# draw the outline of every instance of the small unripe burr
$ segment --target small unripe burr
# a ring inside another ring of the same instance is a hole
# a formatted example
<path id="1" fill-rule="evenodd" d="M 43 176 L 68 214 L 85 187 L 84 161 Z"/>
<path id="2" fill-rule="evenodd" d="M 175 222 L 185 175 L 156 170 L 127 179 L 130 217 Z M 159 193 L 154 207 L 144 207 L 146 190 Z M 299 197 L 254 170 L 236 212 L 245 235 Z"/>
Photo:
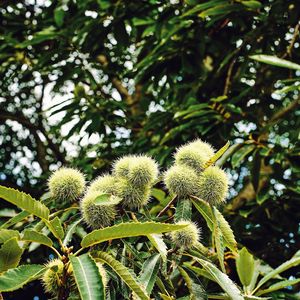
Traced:
<path id="1" fill-rule="evenodd" d="M 46 292 L 54 296 L 56 296 L 62 284 L 61 280 L 63 275 L 64 265 L 62 261 L 58 259 L 54 259 L 47 263 L 46 267 L 48 267 L 48 268 L 43 275 L 42 280 L 43 285 Z"/>
<path id="2" fill-rule="evenodd" d="M 114 176 L 126 178 L 128 178 L 129 170 L 134 161 L 134 156 L 130 155 L 122 157 L 114 162 L 112 171 Z"/>
<path id="3" fill-rule="evenodd" d="M 127 180 L 125 179 L 119 179 L 117 184 L 117 188 L 118 196 L 122 199 L 122 203 L 124 207 L 128 207 L 130 209 L 138 209 L 147 204 L 150 198 L 151 192 L 151 187 L 149 186 L 138 187 L 133 184 Z"/>
<path id="4" fill-rule="evenodd" d="M 95 191 L 101 191 L 104 193 L 114 194 L 115 190 L 115 185 L 116 179 L 114 176 L 107 174 L 106 174 L 96 178 L 91 184 L 89 187 L 88 191 L 90 192 Z"/>
<path id="5" fill-rule="evenodd" d="M 87 193 L 81 202 L 81 208 L 82 216 L 85 222 L 93 229 L 99 229 L 110 225 L 115 218 L 116 214 L 115 202 L 110 203 L 110 201 L 105 201 L 105 203 L 96 205 L 95 202 L 96 198 L 103 193 L 100 191 L 92 191 Z"/>
<path id="6" fill-rule="evenodd" d="M 183 221 L 179 221 L 175 224 L 180 225 L 187 225 L 185 228 L 171 232 L 170 234 L 172 242 L 178 247 L 185 249 L 190 248 L 196 246 L 199 241 L 200 237 L 200 229 L 192 222 L 185 220 L 181 220 Z"/>
<path id="7" fill-rule="evenodd" d="M 164 175 L 164 181 L 166 186 L 172 195 L 173 194 L 185 198 L 191 195 L 196 195 L 198 188 L 198 177 L 195 171 L 191 168 L 187 166 L 181 165 L 175 165 L 170 168 Z"/>
<path id="8" fill-rule="evenodd" d="M 79 198 L 84 191 L 85 187 L 85 179 L 83 174 L 79 171 L 75 169 L 62 167 L 53 173 L 49 179 L 48 184 L 51 196 L 52 197 L 59 202 L 63 203 L 64 202 L 73 202 Z"/>
<path id="9" fill-rule="evenodd" d="M 129 168 L 128 179 L 130 182 L 138 187 L 141 187 L 145 185 L 151 185 L 154 183 L 158 176 L 158 167 L 156 162 L 151 158 L 145 155 L 141 155 L 137 156 L 133 156 L 133 162 L 130 166 Z"/>
<path id="10" fill-rule="evenodd" d="M 199 139 L 178 148 L 177 151 L 174 156 L 175 158 L 175 163 L 178 165 L 184 165 L 190 167 L 196 171 L 199 174 L 204 170 L 206 162 L 211 158 L 212 158 L 214 154 L 214 150 L 209 144 L 204 142 Z"/>
<path id="11" fill-rule="evenodd" d="M 225 201 L 227 195 L 228 189 L 228 179 L 226 174 L 223 170 L 216 166 L 209 167 L 201 174 L 199 182 L 199 188 L 197 196 L 202 199 L 206 201 L 212 205 L 216 205 L 221 203 Z"/>

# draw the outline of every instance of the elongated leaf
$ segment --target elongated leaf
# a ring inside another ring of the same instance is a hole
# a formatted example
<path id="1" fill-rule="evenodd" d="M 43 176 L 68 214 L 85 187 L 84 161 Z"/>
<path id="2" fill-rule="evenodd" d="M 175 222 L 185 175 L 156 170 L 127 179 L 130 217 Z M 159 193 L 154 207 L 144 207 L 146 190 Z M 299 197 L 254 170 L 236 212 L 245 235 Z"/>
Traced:
<path id="1" fill-rule="evenodd" d="M 257 290 L 269 280 L 273 278 L 279 274 L 283 272 L 292 267 L 298 266 L 300 263 L 300 257 L 298 256 L 296 256 L 285 262 L 278 267 L 272 271 L 266 274 L 258 283 L 255 289 L 256 290 Z"/>
<path id="2" fill-rule="evenodd" d="M 154 254 L 156 255 L 152 256 L 144 262 L 141 272 L 139 276 L 139 281 L 142 283 L 146 290 L 149 295 L 150 295 L 155 283 L 160 264 L 160 255 L 158 254 Z"/>
<path id="3" fill-rule="evenodd" d="M 284 288 L 290 286 L 294 285 L 300 282 L 300 281 L 299 277 L 298 279 L 290 280 L 286 280 L 278 282 L 272 285 L 266 289 L 258 291 L 256 294 L 258 296 L 259 296 L 273 292 Z"/>
<path id="4" fill-rule="evenodd" d="M 190 199 L 179 199 L 177 203 L 175 214 L 174 218 L 176 222 L 182 220 L 191 220 L 192 212 L 192 204 Z"/>
<path id="5" fill-rule="evenodd" d="M 185 266 L 190 270 L 196 273 L 196 274 L 202 276 L 200 277 L 204 277 L 212 281 L 216 281 L 214 277 L 212 277 L 210 273 L 204 269 L 197 267 L 194 266 L 189 263 L 184 263 Z"/>
<path id="6" fill-rule="evenodd" d="M 8 292 L 16 290 L 22 288 L 23 286 L 31 281 L 35 280 L 41 276 L 46 269 L 44 266 L 40 265 L 22 265 L 17 268 L 11 269 L 0 275 L 0 292 Z"/>
<path id="7" fill-rule="evenodd" d="M 236 252 L 237 248 L 237 243 L 234 236 L 233 232 L 229 224 L 221 213 L 214 207 L 215 216 L 219 223 L 220 229 L 224 238 L 224 242 L 226 246 L 234 252 Z"/>
<path id="8" fill-rule="evenodd" d="M 0 249 L 0 273 L 5 271 L 11 268 L 15 268 L 19 263 L 23 252 L 22 248 L 20 247 L 18 243 L 17 238 L 12 238 L 4 243 Z"/>
<path id="9" fill-rule="evenodd" d="M 255 145 L 251 144 L 252 145 L 245 145 L 233 154 L 231 158 L 231 163 L 233 168 L 235 168 L 240 165 L 241 162 L 255 149 Z"/>
<path id="10" fill-rule="evenodd" d="M 213 231 L 213 217 L 211 208 L 208 203 L 201 199 L 193 196 L 193 198 L 192 202 L 195 207 L 205 219 L 209 229 L 212 231 Z"/>
<path id="11" fill-rule="evenodd" d="M 213 164 L 226 152 L 230 145 L 230 144 L 229 140 L 220 150 L 219 149 L 210 160 L 206 162 L 205 166 L 206 168 Z"/>
<path id="12" fill-rule="evenodd" d="M 164 232 L 168 232 L 184 228 L 187 225 L 181 225 L 165 224 L 154 222 L 147 222 L 143 223 L 135 222 L 130 223 L 123 223 L 110 227 L 108 227 L 103 229 L 95 230 L 84 237 L 80 245 L 85 248 L 108 240 L 123 238 L 127 237 L 142 236 L 146 236 L 149 234 L 159 234 Z"/>
<path id="13" fill-rule="evenodd" d="M 63 239 L 64 237 L 64 232 L 60 219 L 57 217 L 54 218 L 54 219 L 46 223 L 48 227 L 53 234 L 57 239 Z"/>
<path id="14" fill-rule="evenodd" d="M 19 232 L 15 230 L 1 229 L 0 232 L 0 243 L 3 243 L 10 239 L 14 237 L 18 239 L 20 238 Z"/>
<path id="15" fill-rule="evenodd" d="M 37 243 L 45 245 L 49 247 L 52 247 L 53 243 L 51 239 L 45 235 L 34 230 L 26 229 L 23 234 L 22 239 L 23 240 Z"/>
<path id="16" fill-rule="evenodd" d="M 117 274 L 128 286 L 132 291 L 136 293 L 138 297 L 142 300 L 148 300 L 150 299 L 145 290 L 141 287 L 141 283 L 136 280 L 132 275 L 130 271 L 121 263 L 115 259 L 110 255 L 104 252 L 99 251 L 98 253 L 97 251 L 97 256 L 105 263 L 109 265 Z"/>
<path id="17" fill-rule="evenodd" d="M 83 220 L 81 219 L 78 220 L 68 226 L 65 237 L 63 243 L 64 246 L 67 246 L 68 244 L 72 239 L 72 237 L 76 229 L 76 226 Z"/>
<path id="18" fill-rule="evenodd" d="M 236 264 L 237 270 L 241 283 L 246 287 L 250 285 L 254 274 L 255 262 L 253 256 L 249 253 L 245 247 L 244 247 L 238 252 L 238 256 L 236 260 Z"/>
<path id="19" fill-rule="evenodd" d="M 200 263 L 203 267 L 215 280 L 220 286 L 228 295 L 232 300 L 242 300 L 244 299 L 241 293 L 241 292 L 225 273 L 221 272 L 215 265 L 209 262 L 199 258 L 194 257 L 195 260 Z"/>
<path id="20" fill-rule="evenodd" d="M 76 283 L 82 300 L 105 300 L 105 295 L 103 282 L 97 266 L 94 260 L 90 256 L 89 254 L 85 254 L 78 257 L 72 256 L 70 258 Z"/>
<path id="21" fill-rule="evenodd" d="M 300 70 L 300 65 L 284 59 L 279 58 L 275 56 L 273 56 L 261 54 L 262 55 L 256 55 L 250 56 L 251 59 L 264 63 L 271 65 L 272 65 L 285 68 L 297 70 Z"/>
<path id="22" fill-rule="evenodd" d="M 30 213 L 40 218 L 44 219 L 48 219 L 49 215 L 49 209 L 43 204 L 41 202 L 34 199 L 29 195 L 27 194 L 14 189 L 5 187 L 0 185 L 0 197 L 9 202 Z"/>
<path id="23" fill-rule="evenodd" d="M 151 234 L 147 235 L 147 237 L 150 241 L 153 246 L 157 249 L 161 256 L 163 261 L 166 261 L 167 259 L 167 247 L 161 236 L 162 235 L 154 234 Z"/>
<path id="24" fill-rule="evenodd" d="M 23 220 L 29 216 L 30 214 L 30 213 L 26 211 L 23 211 L 19 213 L 15 216 L 7 221 L 8 222 L 3 223 L 0 227 L 1 228 L 5 229 L 10 227 Z"/>

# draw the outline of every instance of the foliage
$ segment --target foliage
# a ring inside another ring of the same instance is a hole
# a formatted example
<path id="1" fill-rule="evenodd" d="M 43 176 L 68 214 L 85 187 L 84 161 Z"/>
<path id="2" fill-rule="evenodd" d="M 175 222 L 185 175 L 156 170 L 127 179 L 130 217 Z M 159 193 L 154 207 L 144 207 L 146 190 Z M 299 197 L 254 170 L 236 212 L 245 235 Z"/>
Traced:
<path id="1" fill-rule="evenodd" d="M 262 270 L 263 262 L 251 254 L 245 247 L 239 250 L 233 231 L 223 216 L 211 201 L 198 198 L 195 194 L 188 194 L 183 197 L 179 194 L 175 194 L 173 199 L 164 206 L 158 203 L 159 213 L 147 210 L 147 203 L 135 210 L 128 210 L 127 199 L 120 197 L 116 203 L 114 196 L 115 192 L 112 188 L 110 193 L 101 189 L 95 190 L 92 182 L 93 198 L 89 204 L 102 207 L 101 211 L 94 211 L 94 219 L 101 218 L 110 201 L 115 207 L 116 214 L 113 220 L 113 225 L 103 224 L 97 229 L 88 232 L 83 222 L 85 208 L 81 207 L 82 217 L 79 212 L 78 202 L 80 194 L 74 200 L 74 194 L 70 194 L 70 198 L 64 197 L 65 201 L 61 202 L 61 196 L 53 193 L 43 201 L 39 201 L 17 190 L 0 186 L 0 193 L 3 199 L 30 213 L 35 218 L 23 219 L 17 227 L 13 222 L 3 224 L 0 228 L 1 239 L 0 258 L 0 293 L 14 291 L 35 280 L 40 278 L 47 294 L 59 300 L 68 299 L 94 300 L 99 299 L 163 299 L 167 297 L 174 299 L 264 299 L 261 295 L 273 297 L 278 291 L 287 297 L 294 294 L 285 288 L 299 283 L 298 279 L 291 280 L 277 276 L 285 271 L 300 264 L 299 252 L 274 270 L 270 266 L 267 275 Z M 30 262 L 19 264 L 24 251 L 33 247 L 46 247 L 53 258 L 44 267 Z M 147 173 L 143 159 L 127 164 L 128 171 L 125 177 L 136 178 L 136 173 L 146 177 Z M 206 222 L 210 232 L 210 239 L 204 243 L 200 240 L 200 228 L 191 220 L 203 218 Z M 234 282 L 228 269 L 228 257 L 235 260 L 237 272 L 241 288 Z M 79 174 L 74 172 L 73 177 L 68 173 L 61 177 L 61 182 L 72 187 Z M 215 190 L 223 190 L 218 181 L 224 182 L 223 175 L 215 179 Z M 202 170 L 203 174 L 215 165 L 212 159 L 208 157 L 209 164 Z M 117 182 L 119 176 L 106 174 L 112 178 Z M 185 181 L 179 173 L 178 182 Z M 207 150 L 198 148 L 199 155 Z M 105 269 L 97 264 L 101 262 L 106 265 Z M 196 207 L 196 213 L 192 213 L 192 206 Z M 172 218 L 176 220 L 175 224 L 169 223 Z M 175 212 L 169 208 L 175 204 Z M 140 181 L 135 183 L 140 188 Z M 146 174 L 140 174 L 141 169 Z M 86 200 L 83 196 L 81 203 Z M 66 183 L 64 176 L 68 179 Z"/>
<path id="2" fill-rule="evenodd" d="M 1 230 L 0 241 L 4 243 L 13 237 L 21 238 L 15 229 L 20 229 L 25 221 L 32 222 L 33 211 L 20 211 L 13 206 L 17 198 L 31 195 L 39 199 L 44 194 L 49 173 L 62 164 L 81 168 L 89 180 L 108 170 L 113 159 L 127 153 L 147 153 L 155 157 L 163 169 L 171 163 L 171 154 L 178 145 L 199 137 L 220 149 L 229 139 L 233 143 L 216 164 L 230 169 L 230 198 L 225 207 L 218 208 L 226 217 L 221 220 L 217 212 L 198 199 L 193 198 L 193 208 L 178 200 L 182 209 L 175 213 L 175 218 L 188 217 L 198 211 L 204 217 L 199 220 L 205 243 L 209 243 L 210 231 L 218 233 L 228 221 L 235 234 L 234 240 L 246 247 L 260 265 L 260 274 L 264 274 L 266 268 L 261 259 L 274 268 L 290 259 L 299 248 L 299 91 L 299 26 L 300 2 L 295 0 L 249 0 L 123 1 L 89 0 L 83 1 L 68 0 L 64 1 L 2 1 L 0 5 L 0 77 L 0 182 L 5 186 L 20 189 L 26 193 L 0 203 Z M 51 217 L 52 223 L 35 222 L 32 231 L 45 234 L 51 229 L 51 235 L 60 236 L 65 235 L 63 243 L 66 247 L 69 242 L 79 244 L 85 234 L 76 215 L 77 207 L 59 207 L 63 212 L 57 215 L 64 225 L 62 231 L 57 220 Z M 152 191 L 152 200 L 149 206 L 150 214 L 155 215 L 172 200 L 159 182 Z M 49 251 L 32 243 L 22 256 L 24 261 L 28 258 L 36 264 L 49 255 Z M 234 253 L 236 245 L 228 228 L 223 241 L 214 236 L 213 243 L 220 251 L 224 242 Z M 239 282 L 233 261 L 225 252 L 224 267 L 235 282 Z M 148 235 L 150 242 L 165 257 L 166 252 L 160 236 Z M 186 280 L 186 270 L 182 268 L 180 272 L 191 292 L 197 285 L 197 279 Z M 285 271 L 284 276 L 293 278 L 298 276 L 296 268 Z M 45 194 L 41 200 L 51 209 L 55 209 Z M 161 299 L 173 296 L 161 290 Z M 222 265 L 222 254 L 216 258 Z M 37 240 L 39 235 L 29 234 Z"/>

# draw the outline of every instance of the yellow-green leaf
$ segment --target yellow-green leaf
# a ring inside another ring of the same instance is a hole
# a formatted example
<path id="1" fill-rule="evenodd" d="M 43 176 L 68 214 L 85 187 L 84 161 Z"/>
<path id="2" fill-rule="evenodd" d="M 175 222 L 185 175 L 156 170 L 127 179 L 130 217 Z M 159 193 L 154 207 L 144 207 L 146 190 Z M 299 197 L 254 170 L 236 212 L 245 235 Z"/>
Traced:
<path id="1" fill-rule="evenodd" d="M 26 229 L 23 234 L 22 239 L 23 240 L 37 243 L 45 245 L 49 247 L 52 247 L 53 243 L 51 239 L 45 235 L 34 230 L 28 229 Z"/>
<path id="2" fill-rule="evenodd" d="M 18 231 L 14 230 L 2 229 L 0 231 L 0 243 L 3 243 L 12 238 L 15 237 L 16 237 L 18 240 L 20 236 Z"/>
<path id="3" fill-rule="evenodd" d="M 11 268 L 15 268 L 19 263 L 23 252 L 22 248 L 20 247 L 18 243 L 17 238 L 13 238 L 5 242 L 0 249 L 0 273 L 5 271 Z"/>

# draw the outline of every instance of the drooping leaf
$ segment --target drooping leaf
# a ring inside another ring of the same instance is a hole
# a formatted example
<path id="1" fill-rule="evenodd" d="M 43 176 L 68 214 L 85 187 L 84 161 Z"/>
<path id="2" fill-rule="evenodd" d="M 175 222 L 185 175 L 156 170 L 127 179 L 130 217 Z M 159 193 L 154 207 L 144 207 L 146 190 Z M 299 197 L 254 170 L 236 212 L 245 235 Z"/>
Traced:
<path id="1" fill-rule="evenodd" d="M 105 293 L 104 288 L 103 281 L 95 261 L 91 258 L 89 254 L 85 254 L 77 257 L 71 255 L 70 259 L 72 266 L 75 280 L 82 300 L 105 300 Z"/>
<path id="2" fill-rule="evenodd" d="M 236 259 L 236 264 L 237 270 L 241 283 L 246 287 L 250 285 L 253 277 L 254 276 L 255 262 L 253 257 L 244 246 L 242 249 L 238 251 L 238 255 Z"/>
<path id="3" fill-rule="evenodd" d="M 141 272 L 139 276 L 139 281 L 142 283 L 146 290 L 149 295 L 150 295 L 154 286 L 159 269 L 160 263 L 160 256 L 159 254 L 155 254 L 146 260 L 143 265 L 142 268 Z"/>
<path id="4" fill-rule="evenodd" d="M 3 243 L 10 239 L 14 237 L 18 239 L 20 238 L 19 232 L 15 230 L 1 229 L 0 230 L 0 243 Z"/>
<path id="5" fill-rule="evenodd" d="M 130 223 L 123 223 L 109 227 L 103 229 L 95 230 L 84 237 L 80 245 L 85 248 L 108 240 L 123 238 L 127 237 L 142 236 L 146 236 L 149 234 L 158 234 L 184 228 L 187 225 L 180 225 L 166 224 L 154 222 L 147 222 L 143 223 L 137 222 Z"/>
<path id="6" fill-rule="evenodd" d="M 23 211 L 19 213 L 18 214 L 1 225 L 0 228 L 1 228 L 5 229 L 10 227 L 14 225 L 28 217 L 30 214 L 30 213 L 26 211 Z"/>
<path id="7" fill-rule="evenodd" d="M 12 269 L 11 269 L 0 275 L 0 292 L 8 292 L 16 290 L 22 288 L 23 286 L 31 281 L 38 279 L 43 273 L 46 269 L 43 265 L 22 265 L 16 268 Z"/>
<path id="8" fill-rule="evenodd" d="M 191 220 L 192 212 L 192 204 L 190 199 L 179 199 L 177 202 L 175 214 L 174 216 L 174 220 L 177 222 L 181 220 Z"/>
<path id="9" fill-rule="evenodd" d="M 72 237 L 75 231 L 77 226 L 82 220 L 83 219 L 80 219 L 78 220 L 73 223 L 69 225 L 66 231 L 66 233 L 63 243 L 64 246 L 67 246 L 68 244 L 72 239 Z"/>
<path id="10" fill-rule="evenodd" d="M 141 300 L 148 300 L 150 299 L 145 290 L 141 287 L 141 283 L 136 280 L 133 276 L 131 272 L 121 263 L 108 254 L 100 251 L 101 252 L 97 252 L 97 256 L 105 263 L 109 265 L 126 284 Z"/>
<path id="11" fill-rule="evenodd" d="M 0 273 L 5 271 L 11 268 L 15 268 L 19 263 L 23 252 L 23 250 L 19 245 L 16 237 L 13 238 L 5 242 L 0 249 Z"/>
<path id="12" fill-rule="evenodd" d="M 156 234 L 151 234 L 147 235 L 147 237 L 150 241 L 153 246 L 157 249 L 161 256 L 163 261 L 166 261 L 167 259 L 167 247 L 161 236 L 162 235 Z"/>
<path id="13" fill-rule="evenodd" d="M 212 231 L 213 229 L 213 217 L 211 208 L 208 203 L 201 199 L 193 196 L 192 202 L 195 207 L 205 219 L 209 229 Z"/>
<path id="14" fill-rule="evenodd" d="M 9 202 L 30 213 L 40 218 L 44 219 L 48 219 L 49 215 L 49 209 L 43 204 L 41 202 L 34 199 L 29 195 L 23 192 L 10 188 L 5 187 L 0 185 L 0 197 Z"/>
<path id="15" fill-rule="evenodd" d="M 215 265 L 209 262 L 199 258 L 194 257 L 195 260 L 200 263 L 203 267 L 214 279 L 220 286 L 228 295 L 232 300 L 242 300 L 244 299 L 241 293 L 241 292 L 238 288 L 225 273 L 221 272 Z"/>
<path id="16" fill-rule="evenodd" d="M 262 55 L 254 55 L 250 56 L 251 59 L 264 63 L 271 65 L 272 65 L 285 68 L 297 70 L 300 70 L 300 65 L 284 59 L 275 56 L 260 54 Z"/>
<path id="17" fill-rule="evenodd" d="M 34 230 L 26 229 L 23 234 L 22 239 L 23 240 L 37 243 L 45 245 L 49 247 L 52 247 L 53 243 L 51 239 L 45 235 L 39 232 Z"/>

